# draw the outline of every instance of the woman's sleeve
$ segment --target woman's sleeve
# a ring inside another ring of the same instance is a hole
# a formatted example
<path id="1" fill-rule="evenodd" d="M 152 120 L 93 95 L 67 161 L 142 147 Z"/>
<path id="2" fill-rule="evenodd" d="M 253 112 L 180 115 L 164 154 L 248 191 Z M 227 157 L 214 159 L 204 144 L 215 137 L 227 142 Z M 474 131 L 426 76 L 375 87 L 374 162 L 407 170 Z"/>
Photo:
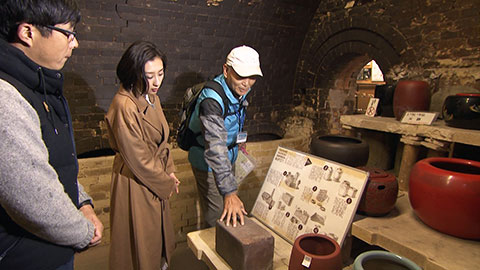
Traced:
<path id="1" fill-rule="evenodd" d="M 171 154 L 171 150 L 169 147 L 169 153 L 167 162 L 166 171 L 169 176 L 171 173 L 175 172 L 176 168 L 174 164 L 173 158 Z"/>

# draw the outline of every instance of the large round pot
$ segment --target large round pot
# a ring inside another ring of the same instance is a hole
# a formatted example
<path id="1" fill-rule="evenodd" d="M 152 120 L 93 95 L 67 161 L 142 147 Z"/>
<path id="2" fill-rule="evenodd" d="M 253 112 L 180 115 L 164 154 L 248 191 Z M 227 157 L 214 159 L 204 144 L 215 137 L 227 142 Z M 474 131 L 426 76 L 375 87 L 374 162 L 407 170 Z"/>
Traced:
<path id="1" fill-rule="evenodd" d="M 314 269 L 319 270 L 342 270 L 342 262 L 340 246 L 338 244 L 333 238 L 323 235 L 312 233 L 307 233 L 297 237 L 292 248 L 288 270 L 295 270 Z"/>
<path id="2" fill-rule="evenodd" d="M 398 82 L 395 89 L 393 101 L 393 109 L 396 120 L 401 120 L 403 114 L 407 111 L 429 111 L 430 101 L 431 96 L 429 90 L 428 83 L 421 81 L 416 81 L 404 80 Z"/>
<path id="3" fill-rule="evenodd" d="M 370 216 L 382 216 L 388 214 L 394 207 L 397 199 L 398 191 L 398 183 L 396 178 L 394 175 L 377 168 L 372 168 L 360 167 L 358 168 L 369 172 L 369 177 L 357 210 L 360 214 L 364 214 Z"/>
<path id="4" fill-rule="evenodd" d="M 331 135 L 317 136 L 319 135 L 312 137 L 311 148 L 311 153 L 317 156 L 343 164 L 354 167 L 365 166 L 367 163 L 369 155 L 369 147 L 366 141 L 358 138 L 340 135 Z"/>
<path id="5" fill-rule="evenodd" d="M 409 181 L 409 196 L 410 202 L 415 213 L 425 224 L 441 232 L 462 238 L 473 239 L 480 239 L 480 162 L 463 159 L 437 157 L 435 158 L 428 158 L 418 161 L 412 168 Z"/>
<path id="6" fill-rule="evenodd" d="M 422 270 L 419 266 L 407 258 L 398 255 L 387 251 L 376 250 L 372 250 L 360 254 L 354 261 L 353 270 Z"/>
<path id="7" fill-rule="evenodd" d="M 460 128 L 471 129 L 480 129 L 480 93 L 460 93 L 458 94 L 449 96 L 445 99 L 442 110 L 442 115 L 445 123 L 449 126 Z"/>

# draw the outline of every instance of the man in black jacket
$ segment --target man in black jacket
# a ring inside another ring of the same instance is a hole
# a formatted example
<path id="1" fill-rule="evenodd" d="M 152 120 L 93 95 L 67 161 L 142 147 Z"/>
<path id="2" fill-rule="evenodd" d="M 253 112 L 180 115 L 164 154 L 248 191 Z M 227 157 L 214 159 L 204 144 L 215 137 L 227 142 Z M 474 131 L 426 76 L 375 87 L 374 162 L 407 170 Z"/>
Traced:
<path id="1" fill-rule="evenodd" d="M 73 270 L 74 251 L 98 244 L 102 238 L 103 226 L 93 211 L 92 200 L 77 181 L 78 165 L 76 157 L 71 118 L 68 106 L 63 94 L 63 75 L 60 71 L 78 44 L 74 28 L 80 19 L 80 12 L 74 0 L 0 0 L 0 161 L 0 269 L 50 269 Z"/>

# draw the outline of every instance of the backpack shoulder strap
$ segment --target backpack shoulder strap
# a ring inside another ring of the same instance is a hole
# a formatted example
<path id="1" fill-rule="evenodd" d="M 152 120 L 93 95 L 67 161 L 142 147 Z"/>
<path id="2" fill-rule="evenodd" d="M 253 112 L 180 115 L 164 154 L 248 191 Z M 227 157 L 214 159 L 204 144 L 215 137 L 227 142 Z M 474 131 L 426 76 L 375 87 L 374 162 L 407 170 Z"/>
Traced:
<path id="1" fill-rule="evenodd" d="M 226 117 L 228 114 L 229 102 L 222 85 L 217 82 L 213 80 L 210 80 L 205 83 L 204 88 L 208 88 L 212 89 L 222 98 L 224 105 L 224 109 L 223 118 L 227 118 Z"/>

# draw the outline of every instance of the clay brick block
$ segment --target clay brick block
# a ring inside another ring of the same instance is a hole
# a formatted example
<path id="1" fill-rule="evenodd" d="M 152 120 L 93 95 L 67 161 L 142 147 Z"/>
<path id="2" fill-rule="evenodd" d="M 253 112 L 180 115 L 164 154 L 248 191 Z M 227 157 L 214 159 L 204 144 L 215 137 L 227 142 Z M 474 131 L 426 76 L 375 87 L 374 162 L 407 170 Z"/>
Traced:
<path id="1" fill-rule="evenodd" d="M 215 248 L 218 254 L 231 266 L 233 270 L 269 270 L 273 269 L 274 239 L 272 235 L 258 224 L 248 218 L 245 218 L 245 225 L 237 225 L 235 228 L 231 225 L 227 227 L 224 222 L 217 221 L 216 226 Z"/>

